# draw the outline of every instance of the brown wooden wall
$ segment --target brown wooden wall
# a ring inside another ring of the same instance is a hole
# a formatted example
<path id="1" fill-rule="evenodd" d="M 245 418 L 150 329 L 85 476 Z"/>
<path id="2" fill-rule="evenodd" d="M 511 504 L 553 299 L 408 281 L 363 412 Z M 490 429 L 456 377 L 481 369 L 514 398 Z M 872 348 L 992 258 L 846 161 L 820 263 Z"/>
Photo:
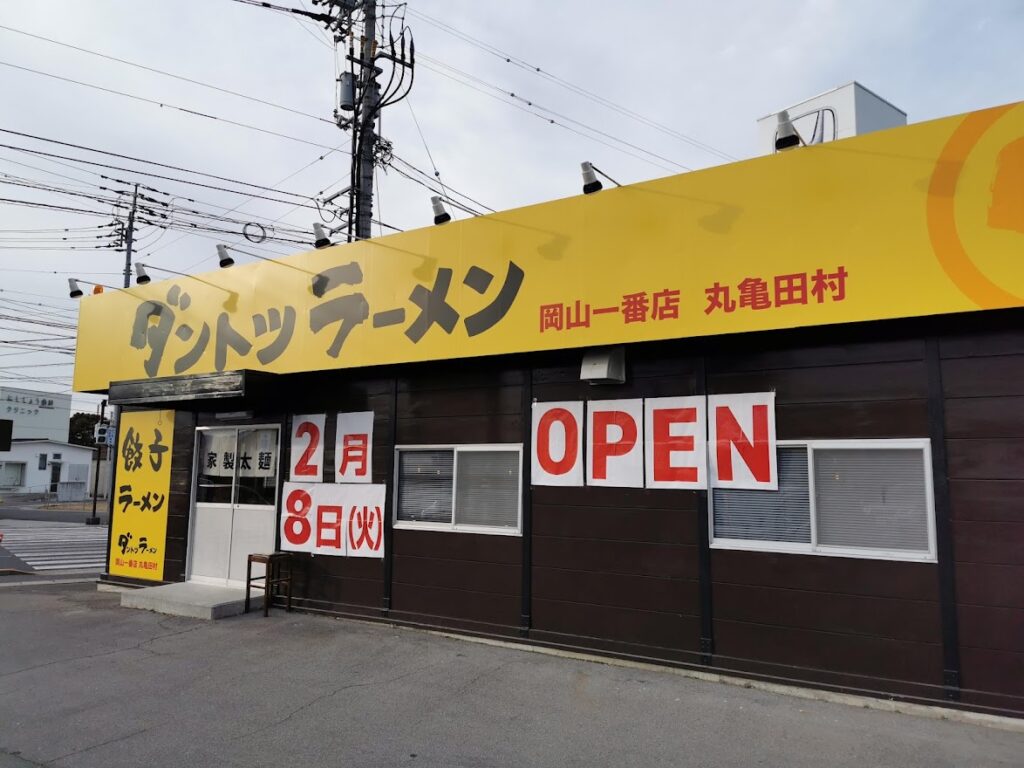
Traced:
<path id="1" fill-rule="evenodd" d="M 301 408 L 293 407 L 293 412 L 299 410 L 304 413 L 327 413 L 324 438 L 323 482 L 334 482 L 336 417 L 337 412 L 371 411 L 375 412 L 372 454 L 372 481 L 391 484 L 393 469 L 391 436 L 394 420 L 394 386 L 392 380 L 376 376 L 371 372 L 354 376 L 331 373 L 288 378 L 289 402 L 301 402 Z M 384 595 L 383 567 L 380 560 L 295 554 L 293 559 L 295 572 L 293 590 L 297 605 L 316 610 L 328 610 L 372 616 L 379 615 Z M 289 438 L 291 424 L 283 413 L 284 427 L 282 435 L 284 480 L 290 463 Z"/>
<path id="2" fill-rule="evenodd" d="M 193 477 L 193 463 L 196 419 L 193 413 L 179 410 L 175 412 L 175 419 L 171 460 L 171 477 L 168 504 L 167 536 L 165 547 L 164 581 L 172 582 L 185 580 Z"/>
<path id="3" fill-rule="evenodd" d="M 697 494 L 690 491 L 584 487 L 534 487 L 532 491 L 532 638 L 558 643 L 681 661 L 695 661 L 700 638 L 697 580 Z M 691 358 L 666 353 L 666 344 L 630 350 L 628 379 L 624 385 L 593 386 L 579 380 L 579 352 L 540 357 L 533 371 L 532 397 L 544 401 L 691 395 L 697 391 L 697 362 Z"/>
<path id="4" fill-rule="evenodd" d="M 528 538 L 401 529 L 392 532 L 389 562 L 298 555 L 296 590 L 299 606 L 496 635 L 527 634 L 533 641 L 688 664 L 701 664 L 773 679 L 943 700 L 944 671 L 959 651 L 964 703 L 1024 713 L 1024 311 L 628 346 L 626 384 L 594 387 L 579 381 L 580 350 L 282 378 L 280 398 L 260 406 L 286 423 L 280 404 L 308 412 L 375 411 L 373 481 L 388 484 L 388 515 L 393 511 L 394 445 L 529 443 L 530 401 L 586 400 L 774 390 L 779 439 L 924 438 L 945 434 L 950 495 L 936 509 L 951 509 L 953 555 L 948 565 L 837 557 L 712 549 L 702 546 L 701 527 L 708 511 L 704 493 L 638 489 L 533 487 L 524 497 Z M 188 477 L 174 474 L 168 554 L 185 551 Z M 334 419 L 329 417 L 325 439 L 325 481 L 333 481 Z M 175 454 L 192 446 L 190 437 L 175 433 Z M 178 430 L 190 430 L 184 416 Z"/>
<path id="5" fill-rule="evenodd" d="M 944 337 L 940 346 L 946 422 L 962 682 L 965 702 L 1024 710 L 1024 334 L 1019 329 L 985 334 L 965 333 Z"/>
<path id="6" fill-rule="evenodd" d="M 520 537 L 402 529 L 394 532 L 393 590 L 391 608 L 396 617 L 417 623 L 440 624 L 472 631 L 509 635 L 518 632 L 521 602 L 522 546 Z M 448 364 L 411 368 L 397 378 L 397 416 L 396 445 L 487 443 L 522 443 L 525 426 L 522 403 L 525 372 L 508 364 L 493 367 L 486 360 L 476 364 Z"/>
<path id="7" fill-rule="evenodd" d="M 777 677 L 804 680 L 866 690 L 883 690 L 922 696 L 941 696 L 942 656 L 937 565 L 932 564 L 713 549 L 712 564 L 715 665 Z M 927 438 L 929 434 L 927 408 L 928 388 L 924 338 L 871 339 L 856 343 L 766 344 L 753 354 L 737 340 L 707 358 L 709 394 L 775 390 L 778 439 Z"/>

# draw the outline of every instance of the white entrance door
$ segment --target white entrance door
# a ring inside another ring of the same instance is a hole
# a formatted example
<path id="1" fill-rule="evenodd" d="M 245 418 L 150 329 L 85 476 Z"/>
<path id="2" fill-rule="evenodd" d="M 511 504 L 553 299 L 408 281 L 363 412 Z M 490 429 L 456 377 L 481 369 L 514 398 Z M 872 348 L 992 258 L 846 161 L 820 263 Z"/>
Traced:
<path id="1" fill-rule="evenodd" d="M 192 581 L 231 586 L 244 585 L 248 554 L 274 552 L 276 536 L 276 505 L 278 460 L 280 439 L 278 426 L 260 427 L 200 428 L 197 432 L 196 485 L 189 552 L 189 577 Z M 252 575 L 262 575 L 261 565 Z"/>

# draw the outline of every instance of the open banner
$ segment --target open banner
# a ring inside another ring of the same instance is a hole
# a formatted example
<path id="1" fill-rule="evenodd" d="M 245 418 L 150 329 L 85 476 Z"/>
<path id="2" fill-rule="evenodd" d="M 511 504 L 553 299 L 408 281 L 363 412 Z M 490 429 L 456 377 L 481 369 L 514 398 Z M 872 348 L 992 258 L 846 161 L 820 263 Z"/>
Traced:
<path id="1" fill-rule="evenodd" d="M 323 555 L 374 558 L 384 558 L 383 536 L 386 486 L 382 484 L 349 484 L 284 482 L 283 487 L 283 506 L 280 518 L 280 541 L 282 550 Z"/>
<path id="2" fill-rule="evenodd" d="M 642 488 L 705 489 L 709 487 L 778 490 L 774 392 L 740 394 L 589 401 L 585 404 L 586 422 L 583 401 L 533 403 L 532 484 L 539 486 L 596 486 Z"/>

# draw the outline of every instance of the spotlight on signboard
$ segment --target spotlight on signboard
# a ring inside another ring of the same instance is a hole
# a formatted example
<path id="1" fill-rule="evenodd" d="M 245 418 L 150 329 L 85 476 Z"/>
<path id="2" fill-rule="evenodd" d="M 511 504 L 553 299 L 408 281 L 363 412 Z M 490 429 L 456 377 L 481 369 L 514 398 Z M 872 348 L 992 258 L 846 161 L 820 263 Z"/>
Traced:
<path id="1" fill-rule="evenodd" d="M 625 382 L 625 352 L 622 346 L 588 350 L 584 355 L 581 366 L 580 379 L 593 385 L 604 384 L 620 384 Z"/>
<path id="2" fill-rule="evenodd" d="M 333 245 L 325 233 L 324 229 L 320 223 L 313 223 L 313 230 L 315 238 L 314 246 L 319 249 Z"/>
<path id="3" fill-rule="evenodd" d="M 778 125 L 775 146 L 776 151 L 785 151 L 800 146 L 803 142 L 792 121 L 787 110 L 783 110 L 778 115 Z"/>
<path id="4" fill-rule="evenodd" d="M 222 268 L 227 268 L 233 266 L 235 262 L 229 253 L 226 245 L 219 244 L 216 246 L 219 262 L 219 266 Z"/>
<path id="5" fill-rule="evenodd" d="M 437 225 L 445 223 L 451 220 L 451 216 L 446 210 L 443 204 L 441 196 L 431 196 L 431 202 L 434 215 L 434 224 Z"/>
<path id="6" fill-rule="evenodd" d="M 603 186 L 597 176 L 593 166 L 590 162 L 584 161 L 581 166 L 583 181 L 583 194 L 590 194 L 601 190 Z"/>

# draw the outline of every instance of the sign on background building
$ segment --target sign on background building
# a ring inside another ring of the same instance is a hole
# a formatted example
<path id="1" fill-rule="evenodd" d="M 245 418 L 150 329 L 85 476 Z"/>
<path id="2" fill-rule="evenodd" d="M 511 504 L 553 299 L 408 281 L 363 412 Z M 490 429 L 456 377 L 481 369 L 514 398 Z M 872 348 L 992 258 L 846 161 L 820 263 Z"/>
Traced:
<path id="1" fill-rule="evenodd" d="M 59 442 L 67 442 L 70 428 L 71 395 L 21 389 L 4 386 L 0 388 L 0 419 L 12 420 L 13 424 L 12 438 L 17 439 L 51 440 Z"/>
<path id="2" fill-rule="evenodd" d="M 111 574 L 156 581 L 163 581 L 174 425 L 174 410 L 122 412 L 117 454 L 108 570 Z"/>
<path id="3" fill-rule="evenodd" d="M 282 373 L 580 347 L 1024 306 L 1019 191 L 1024 183 L 1024 104 L 1013 104 L 675 176 L 296 255 L 280 261 L 262 260 L 205 275 L 203 281 L 174 279 L 82 298 L 74 386 L 77 391 L 105 391 L 110 382 L 239 369 Z"/>

